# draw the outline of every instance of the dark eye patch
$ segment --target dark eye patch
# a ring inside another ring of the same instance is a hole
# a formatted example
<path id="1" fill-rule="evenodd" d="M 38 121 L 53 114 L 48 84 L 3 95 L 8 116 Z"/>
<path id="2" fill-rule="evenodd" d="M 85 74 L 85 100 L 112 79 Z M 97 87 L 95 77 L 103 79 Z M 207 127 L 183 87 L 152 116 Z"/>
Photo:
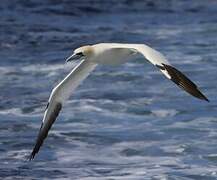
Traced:
<path id="1" fill-rule="evenodd" d="M 81 52 L 80 52 L 75 55 L 83 56 L 83 53 Z"/>

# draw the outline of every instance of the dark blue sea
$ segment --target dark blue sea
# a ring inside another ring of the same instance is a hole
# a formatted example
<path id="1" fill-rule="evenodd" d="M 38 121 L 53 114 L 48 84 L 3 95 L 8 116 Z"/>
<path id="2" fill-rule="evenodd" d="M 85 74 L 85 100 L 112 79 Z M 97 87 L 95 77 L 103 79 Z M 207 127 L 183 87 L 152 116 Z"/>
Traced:
<path id="1" fill-rule="evenodd" d="M 11 180 L 55 179 L 68 180 L 157 180 L 217 180 L 217 44 L 217 0 L 158 0 L 154 1 L 148 0 L 11 0 L 0 0 L 0 179 Z M 48 99 L 51 91 L 71 70 L 76 64 L 66 64 L 65 60 L 77 47 L 88 44 L 94 44 L 100 42 L 141 43 L 147 44 L 163 53 L 174 66 L 183 72 L 195 82 L 209 99 L 210 103 L 199 100 L 187 94 L 160 74 L 156 68 L 142 58 L 117 67 L 99 66 L 94 71 L 75 92 L 65 105 L 41 149 L 32 162 L 27 160 L 34 145 Z"/>

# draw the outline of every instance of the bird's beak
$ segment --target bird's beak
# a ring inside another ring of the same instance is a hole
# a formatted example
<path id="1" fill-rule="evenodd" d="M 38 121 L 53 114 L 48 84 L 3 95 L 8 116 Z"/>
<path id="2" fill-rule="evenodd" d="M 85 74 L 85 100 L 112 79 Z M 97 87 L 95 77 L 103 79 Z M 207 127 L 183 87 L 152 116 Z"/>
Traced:
<path id="1" fill-rule="evenodd" d="M 72 54 L 71 56 L 66 59 L 66 62 L 77 60 L 78 60 L 84 56 L 81 54 Z"/>

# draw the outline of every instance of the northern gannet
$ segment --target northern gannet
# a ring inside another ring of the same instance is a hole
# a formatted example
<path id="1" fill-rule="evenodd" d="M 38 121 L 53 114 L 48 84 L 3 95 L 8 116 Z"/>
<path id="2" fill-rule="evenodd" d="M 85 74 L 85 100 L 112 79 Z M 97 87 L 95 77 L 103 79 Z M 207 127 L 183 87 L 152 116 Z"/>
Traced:
<path id="1" fill-rule="evenodd" d="M 188 78 L 181 72 L 174 67 L 170 65 L 168 61 L 161 53 L 154 49 L 144 44 L 132 44 L 110 43 L 101 43 L 99 44 L 83 46 L 74 50 L 74 52 L 66 61 L 70 61 L 80 59 L 82 60 L 51 92 L 46 109 L 44 115 L 40 130 L 33 150 L 30 156 L 30 160 L 34 159 L 35 156 L 38 152 L 48 134 L 48 132 L 55 121 L 64 103 L 83 80 L 88 76 L 90 72 L 94 70 L 98 64 L 116 65 L 124 63 L 131 59 L 136 55 L 141 54 L 146 59 L 158 68 L 167 78 L 171 80 L 181 88 L 193 96 L 203 100 L 209 101 L 200 91 L 196 85 Z"/>

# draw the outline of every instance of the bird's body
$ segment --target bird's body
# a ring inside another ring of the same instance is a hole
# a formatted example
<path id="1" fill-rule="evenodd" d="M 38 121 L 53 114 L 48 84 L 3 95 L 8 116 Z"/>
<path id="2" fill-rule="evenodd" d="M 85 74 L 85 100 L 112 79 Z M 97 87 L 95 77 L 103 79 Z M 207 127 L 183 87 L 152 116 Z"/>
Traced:
<path id="1" fill-rule="evenodd" d="M 200 92 L 195 84 L 191 81 L 182 73 L 178 70 L 170 65 L 166 58 L 159 52 L 148 46 L 143 44 L 132 44 L 110 43 L 102 43 L 89 46 L 84 46 L 79 48 L 75 50 L 72 56 L 67 59 L 69 61 L 78 58 L 82 58 L 81 62 L 53 89 L 48 102 L 47 107 L 45 111 L 42 123 L 35 146 L 29 159 L 33 159 L 35 155 L 39 150 L 44 140 L 47 136 L 49 130 L 56 119 L 65 101 L 70 97 L 73 92 L 84 79 L 88 76 L 91 71 L 93 71 L 98 64 L 107 65 L 116 65 L 121 64 L 133 59 L 135 56 L 140 55 L 144 56 L 147 60 L 158 68 L 167 78 L 171 80 L 175 83 L 180 87 L 192 95 L 198 98 L 208 101 L 208 99 Z"/>

